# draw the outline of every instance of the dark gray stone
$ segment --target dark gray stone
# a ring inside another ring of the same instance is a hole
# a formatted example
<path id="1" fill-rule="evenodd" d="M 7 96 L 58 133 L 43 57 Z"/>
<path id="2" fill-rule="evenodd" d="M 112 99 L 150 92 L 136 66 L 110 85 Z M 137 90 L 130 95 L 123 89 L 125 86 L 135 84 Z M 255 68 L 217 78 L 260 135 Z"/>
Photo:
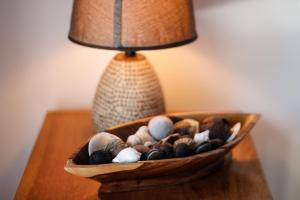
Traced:
<path id="1" fill-rule="evenodd" d="M 192 150 L 190 148 L 187 144 L 183 143 L 178 144 L 175 148 L 175 156 L 178 157 L 185 157 L 193 154 Z"/>
<path id="2" fill-rule="evenodd" d="M 210 142 L 206 142 L 204 143 L 203 143 L 199 145 L 198 144 L 195 148 L 195 153 L 197 154 L 206 152 L 212 149 L 212 144 Z"/>
<path id="3" fill-rule="evenodd" d="M 112 153 L 108 151 L 99 150 L 94 152 L 93 152 L 89 158 L 89 163 L 92 164 L 102 164 L 111 163 L 113 158 L 113 157 Z"/>

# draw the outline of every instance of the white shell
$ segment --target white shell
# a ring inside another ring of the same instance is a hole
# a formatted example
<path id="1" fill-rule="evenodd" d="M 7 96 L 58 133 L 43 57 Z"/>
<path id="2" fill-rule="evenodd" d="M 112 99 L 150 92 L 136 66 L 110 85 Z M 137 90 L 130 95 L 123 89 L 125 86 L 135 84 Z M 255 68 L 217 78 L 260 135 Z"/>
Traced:
<path id="1" fill-rule="evenodd" d="M 209 130 L 207 130 L 205 131 L 200 133 L 196 133 L 194 136 L 193 140 L 196 144 L 200 144 L 205 142 L 209 140 Z"/>
<path id="2" fill-rule="evenodd" d="M 114 163 L 130 163 L 137 162 L 139 159 L 140 161 L 141 153 L 137 151 L 133 148 L 131 147 L 127 147 L 129 148 L 126 148 L 121 151 L 120 152 L 112 161 Z"/>
<path id="3" fill-rule="evenodd" d="M 141 139 L 143 144 L 146 142 L 156 142 L 156 140 L 149 134 L 149 130 L 147 126 L 141 126 L 137 131 L 135 134 L 137 136 Z"/>
<path id="4" fill-rule="evenodd" d="M 127 138 L 127 142 L 126 142 L 129 146 L 133 146 L 141 144 L 143 144 L 142 140 L 136 135 L 131 135 Z"/>
<path id="5" fill-rule="evenodd" d="M 166 137 L 173 132 L 173 123 L 168 117 L 164 116 L 156 116 L 151 119 L 148 124 L 149 131 L 153 138 L 157 140 L 160 140 Z"/>
<path id="6" fill-rule="evenodd" d="M 105 132 L 95 134 L 89 141 L 88 152 L 90 156 L 93 152 L 100 150 L 104 150 L 111 151 L 113 152 L 113 148 L 118 148 L 125 145 L 121 138 L 120 138 L 115 135 Z"/>
<path id="7" fill-rule="evenodd" d="M 239 122 L 235 124 L 231 129 L 232 134 L 231 135 L 227 140 L 226 142 L 230 142 L 231 141 L 236 137 L 239 132 L 241 128 L 241 123 Z"/>

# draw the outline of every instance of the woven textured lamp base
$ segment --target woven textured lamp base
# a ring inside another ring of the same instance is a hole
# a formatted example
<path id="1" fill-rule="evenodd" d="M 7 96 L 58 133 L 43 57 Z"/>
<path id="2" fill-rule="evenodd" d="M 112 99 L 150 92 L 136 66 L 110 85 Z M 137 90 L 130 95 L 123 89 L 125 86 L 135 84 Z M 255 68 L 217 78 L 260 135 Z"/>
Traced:
<path id="1" fill-rule="evenodd" d="M 137 54 L 133 56 L 128 56 L 123 53 L 120 53 L 115 56 L 106 69 L 98 85 L 93 106 L 93 121 L 95 129 L 98 133 L 112 126 L 137 119 L 151 116 L 165 113 L 165 105 L 162 90 L 159 81 L 153 68 L 144 56 L 140 54 Z"/>

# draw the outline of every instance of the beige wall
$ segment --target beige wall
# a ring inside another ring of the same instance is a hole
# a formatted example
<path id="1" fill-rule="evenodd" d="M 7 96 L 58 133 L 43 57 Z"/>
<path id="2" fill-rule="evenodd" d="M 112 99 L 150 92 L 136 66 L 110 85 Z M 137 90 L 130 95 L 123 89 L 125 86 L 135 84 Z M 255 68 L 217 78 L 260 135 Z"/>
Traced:
<path id="1" fill-rule="evenodd" d="M 299 120 L 300 116 L 300 77 L 300 0 L 195 0 L 196 19 L 199 39 L 193 44 L 178 48 L 156 51 L 144 52 L 153 64 L 160 78 L 164 90 L 168 111 L 215 110 L 237 110 L 263 113 L 263 118 L 252 133 L 270 186 L 275 199 L 296 199 L 299 195 L 300 179 L 298 170 L 300 166 Z M 0 199 L 12 199 L 38 132 L 47 110 L 66 108 L 90 108 L 96 84 L 105 66 L 116 52 L 86 48 L 70 43 L 67 39 L 67 34 L 72 1 L 68 0 L 0 0 L 0 129 Z"/>

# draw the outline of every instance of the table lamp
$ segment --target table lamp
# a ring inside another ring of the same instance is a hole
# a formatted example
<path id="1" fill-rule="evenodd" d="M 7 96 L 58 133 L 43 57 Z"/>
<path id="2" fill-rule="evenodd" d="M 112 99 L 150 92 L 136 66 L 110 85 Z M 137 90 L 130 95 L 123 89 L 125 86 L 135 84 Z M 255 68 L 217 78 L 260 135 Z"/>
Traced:
<path id="1" fill-rule="evenodd" d="M 152 67 L 143 54 L 135 53 L 139 50 L 153 50 L 174 47 L 186 44 L 194 41 L 197 37 L 195 27 L 192 0 L 74 0 L 73 10 L 70 30 L 69 39 L 74 42 L 85 46 L 97 48 L 124 51 L 114 57 L 104 72 L 99 82 L 94 100 L 92 112 L 95 130 L 99 132 L 117 124 L 141 118 L 165 113 L 165 106 L 163 94 L 159 81 Z"/>

